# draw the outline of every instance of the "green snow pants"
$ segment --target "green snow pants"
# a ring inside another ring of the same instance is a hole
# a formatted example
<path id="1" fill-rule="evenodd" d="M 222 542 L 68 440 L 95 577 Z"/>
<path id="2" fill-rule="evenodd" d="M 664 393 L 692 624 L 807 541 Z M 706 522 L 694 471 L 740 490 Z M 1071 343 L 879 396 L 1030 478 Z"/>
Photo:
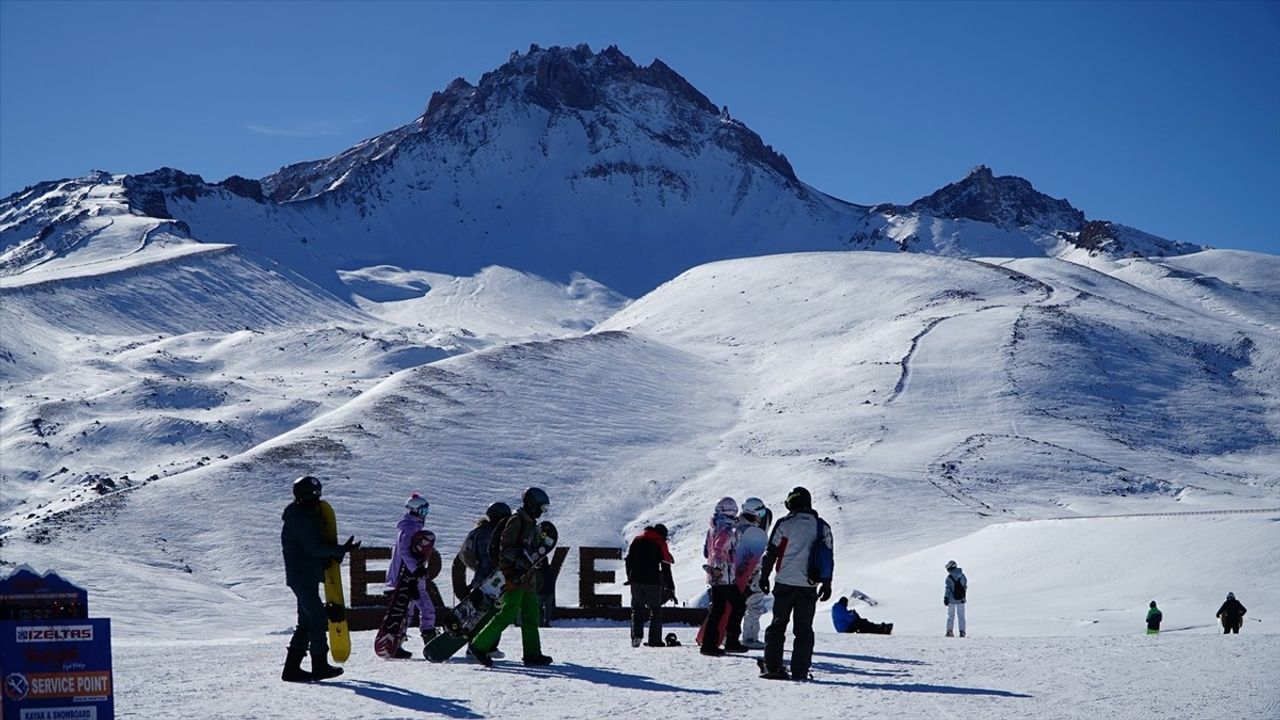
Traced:
<path id="1" fill-rule="evenodd" d="M 540 604 L 538 594 L 531 590 L 511 590 L 504 594 L 500 602 L 498 613 L 479 631 L 471 643 L 476 649 L 486 652 L 492 651 L 497 645 L 503 631 L 514 622 L 518 613 L 520 617 L 523 656 L 530 657 L 541 655 L 541 649 L 539 631 L 539 618 Z"/>

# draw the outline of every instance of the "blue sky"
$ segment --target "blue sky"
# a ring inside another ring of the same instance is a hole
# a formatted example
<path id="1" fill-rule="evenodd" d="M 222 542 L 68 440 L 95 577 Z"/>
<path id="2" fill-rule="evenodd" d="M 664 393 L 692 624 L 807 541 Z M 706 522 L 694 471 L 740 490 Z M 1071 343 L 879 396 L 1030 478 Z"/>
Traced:
<path id="1" fill-rule="evenodd" d="M 962 176 L 977 163 L 1029 179 L 1040 191 L 1068 199 L 1092 218 L 1115 220 L 1173 239 L 1280 254 L 1280 3 L 634 3 L 91 3 L 0 0 L 0 195 L 42 180 L 84 175 L 91 169 L 138 173 L 168 165 L 218 180 L 233 173 L 258 178 L 288 163 L 328 156 L 418 116 L 431 93 L 459 75 L 473 81 L 528 44 L 618 46 L 640 64 L 659 57 L 789 157 L 800 178 L 826 192 L 857 203 L 908 202 Z"/>

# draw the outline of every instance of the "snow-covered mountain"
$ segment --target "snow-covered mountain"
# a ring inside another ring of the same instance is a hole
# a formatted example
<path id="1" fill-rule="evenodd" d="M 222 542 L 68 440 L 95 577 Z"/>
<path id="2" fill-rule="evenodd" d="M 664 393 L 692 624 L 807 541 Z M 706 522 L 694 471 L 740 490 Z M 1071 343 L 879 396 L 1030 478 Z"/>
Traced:
<path id="1" fill-rule="evenodd" d="M 100 241 L 102 197 L 110 196 L 126 214 L 152 220 L 137 226 L 119 253 L 146 242 L 146 234 L 163 225 L 191 241 L 235 244 L 278 262 L 343 298 L 352 295 L 337 273 L 380 264 L 467 277 L 490 265 L 501 265 L 565 283 L 577 272 L 633 298 L 698 264 L 721 259 L 803 250 L 867 249 L 924 252 L 964 257 L 1090 254 L 1111 257 L 1183 254 L 1200 249 L 1085 216 L 1065 201 L 1041 195 L 1020 177 L 998 177 L 982 166 L 962 180 L 908 205 L 862 206 L 833 198 L 801 182 L 784 156 L 660 60 L 641 67 L 613 46 L 597 54 L 586 48 L 529 48 L 473 84 L 460 78 L 432 96 L 422 116 L 324 160 L 294 164 L 258 181 L 235 177 L 216 184 L 171 168 L 136 176 L 93 175 L 80 180 L 43 183 L 0 201 L 0 274 L 15 274 Z"/>

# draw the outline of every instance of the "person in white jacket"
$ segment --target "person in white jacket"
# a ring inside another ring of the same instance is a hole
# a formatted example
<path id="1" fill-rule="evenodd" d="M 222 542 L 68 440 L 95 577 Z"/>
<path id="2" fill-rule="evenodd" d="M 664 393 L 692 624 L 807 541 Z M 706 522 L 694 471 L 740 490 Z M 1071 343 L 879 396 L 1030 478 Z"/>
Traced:
<path id="1" fill-rule="evenodd" d="M 773 589 L 774 601 L 773 619 L 766 633 L 766 647 L 761 666 L 761 678 L 808 681 L 814 643 L 813 621 L 817 602 L 830 600 L 833 569 L 833 539 L 830 526 L 812 509 L 811 495 L 805 487 L 795 487 L 784 502 L 789 514 L 777 522 L 772 531 L 762 564 L 760 587 L 766 594 L 770 589 L 770 577 L 776 573 L 777 586 Z M 794 612 L 795 623 L 792 630 L 794 637 L 790 673 L 782 663 L 787 627 Z"/>
<path id="2" fill-rule="evenodd" d="M 768 608 L 768 594 L 762 591 L 759 584 L 762 563 L 756 563 L 755 569 L 746 586 L 746 607 L 742 625 L 742 646 L 753 649 L 762 649 L 766 646 L 760 639 L 760 618 Z M 762 500 L 754 496 L 744 501 L 739 514 L 742 519 L 754 524 L 755 529 L 750 531 L 751 537 L 756 537 L 762 549 L 767 546 L 769 528 L 772 522 L 772 514 Z M 740 546 L 747 547 L 753 543 L 740 541 Z M 747 532 L 744 528 L 743 535 L 745 540 Z"/>

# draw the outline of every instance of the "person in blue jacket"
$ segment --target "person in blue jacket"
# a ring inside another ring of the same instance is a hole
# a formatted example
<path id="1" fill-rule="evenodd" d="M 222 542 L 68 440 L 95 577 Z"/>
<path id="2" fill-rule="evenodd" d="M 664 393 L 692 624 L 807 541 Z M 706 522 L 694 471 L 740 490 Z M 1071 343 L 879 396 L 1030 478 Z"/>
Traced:
<path id="1" fill-rule="evenodd" d="M 891 634 L 893 627 L 893 623 L 874 623 L 864 618 L 854 609 L 849 607 L 848 597 L 840 597 L 832 608 L 832 616 L 833 624 L 837 632 L 844 633 Z"/>

